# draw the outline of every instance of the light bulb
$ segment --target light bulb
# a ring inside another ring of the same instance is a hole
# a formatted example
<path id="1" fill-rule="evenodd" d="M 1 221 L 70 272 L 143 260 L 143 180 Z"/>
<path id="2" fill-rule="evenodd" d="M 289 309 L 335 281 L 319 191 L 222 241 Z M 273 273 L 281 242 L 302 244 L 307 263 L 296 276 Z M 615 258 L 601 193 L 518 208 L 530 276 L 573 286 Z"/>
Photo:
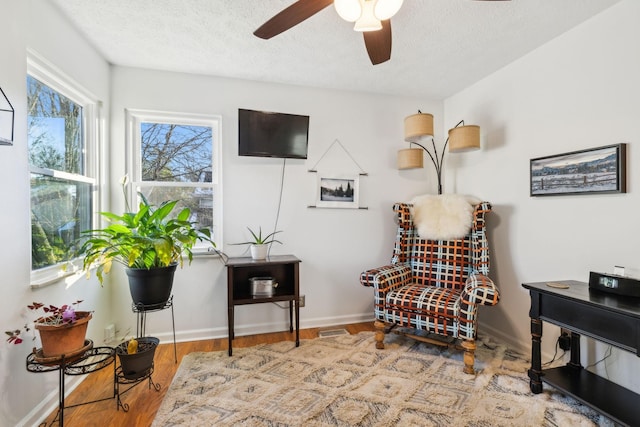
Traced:
<path id="1" fill-rule="evenodd" d="M 334 6 L 339 16 L 346 21 L 350 22 L 354 22 L 358 20 L 362 14 L 362 8 L 360 0 L 334 0 Z"/>
<path id="2" fill-rule="evenodd" d="M 378 0 L 375 2 L 374 11 L 375 17 L 379 20 L 385 20 L 389 19 L 396 14 L 399 10 L 403 3 L 403 0 Z"/>
<path id="3" fill-rule="evenodd" d="M 397 13 L 403 3 L 403 0 L 334 0 L 334 7 L 341 18 L 349 22 L 355 22 L 354 30 L 359 31 L 376 31 L 381 29 L 382 25 L 380 21 L 389 19 Z"/>

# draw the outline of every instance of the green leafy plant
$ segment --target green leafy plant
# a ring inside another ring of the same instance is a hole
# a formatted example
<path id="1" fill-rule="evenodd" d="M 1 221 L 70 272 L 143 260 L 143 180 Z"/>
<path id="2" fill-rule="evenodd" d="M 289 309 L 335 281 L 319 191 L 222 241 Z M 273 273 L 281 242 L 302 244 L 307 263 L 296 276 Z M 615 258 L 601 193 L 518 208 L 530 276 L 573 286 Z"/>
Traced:
<path id="1" fill-rule="evenodd" d="M 60 325 L 72 324 L 76 322 L 78 318 L 75 306 L 79 305 L 83 300 L 79 300 L 69 305 L 66 304 L 59 307 L 50 304 L 48 305 L 43 303 L 37 302 L 27 305 L 27 308 L 32 311 L 37 311 L 41 309 L 44 315 L 41 315 L 34 320 L 34 323 L 38 323 L 55 326 Z M 8 337 L 6 341 L 15 345 L 23 343 L 22 332 L 29 332 L 31 329 L 28 324 L 25 324 L 22 329 L 16 329 L 4 332 Z M 35 341 L 35 334 L 33 338 Z"/>
<path id="2" fill-rule="evenodd" d="M 164 267 L 177 263 L 183 266 L 183 256 L 187 257 L 190 265 L 193 258 L 192 248 L 199 241 L 210 242 L 215 249 L 215 244 L 211 239 L 211 231 L 207 228 L 199 228 L 195 222 L 190 221 L 191 213 L 190 208 L 184 208 L 174 217 L 170 216 L 179 201 L 166 201 L 156 208 L 150 204 L 142 194 L 138 193 L 141 200 L 137 212 L 129 212 L 119 215 L 109 212 L 100 213 L 110 223 L 106 228 L 83 231 L 87 238 L 78 252 L 84 256 L 83 269 L 89 274 L 90 269 L 96 265 L 96 276 L 102 285 L 104 276 L 109 272 L 114 261 L 131 268 L 150 269 Z M 123 189 L 127 183 L 123 180 Z"/>
<path id="3" fill-rule="evenodd" d="M 254 245 L 261 245 L 265 244 L 278 243 L 282 244 L 282 242 L 274 238 L 275 234 L 282 232 L 283 231 L 275 231 L 270 233 L 263 237 L 261 227 L 259 229 L 257 235 L 251 228 L 247 227 L 253 238 L 253 240 L 239 243 L 235 243 L 232 245 L 243 245 L 247 244 Z"/>

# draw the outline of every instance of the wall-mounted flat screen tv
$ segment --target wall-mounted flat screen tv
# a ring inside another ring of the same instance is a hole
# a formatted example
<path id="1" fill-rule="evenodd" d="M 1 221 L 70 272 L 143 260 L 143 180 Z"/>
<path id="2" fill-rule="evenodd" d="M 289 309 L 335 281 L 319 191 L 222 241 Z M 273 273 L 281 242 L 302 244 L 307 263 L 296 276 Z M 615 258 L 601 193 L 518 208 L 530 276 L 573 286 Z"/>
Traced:
<path id="1" fill-rule="evenodd" d="M 272 112 L 238 109 L 239 121 L 239 156 L 248 156 L 307 159 L 309 116 Z"/>

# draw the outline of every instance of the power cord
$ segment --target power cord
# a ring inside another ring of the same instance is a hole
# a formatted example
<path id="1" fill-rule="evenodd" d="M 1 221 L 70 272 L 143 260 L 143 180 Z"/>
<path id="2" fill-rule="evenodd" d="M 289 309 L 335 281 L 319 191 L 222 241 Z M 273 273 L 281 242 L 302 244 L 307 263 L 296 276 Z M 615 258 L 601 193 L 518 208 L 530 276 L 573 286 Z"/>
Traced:
<path id="1" fill-rule="evenodd" d="M 228 260 L 229 256 L 225 253 L 217 249 L 216 247 L 211 246 L 207 248 L 207 252 L 213 252 L 217 254 L 222 261 L 226 264 Z"/>
<path id="2" fill-rule="evenodd" d="M 285 173 L 286 165 L 286 158 L 284 158 L 283 161 L 281 178 L 280 189 L 279 199 L 274 226 L 273 231 L 274 235 L 277 231 L 277 227 L 279 219 L 282 201 L 284 182 Z M 268 256 L 270 256 L 271 248 L 273 244 L 273 243 L 269 245 L 268 254 Z"/>
<path id="3" fill-rule="evenodd" d="M 283 193 L 285 172 L 286 166 L 286 158 L 284 158 L 283 161 L 280 188 L 279 200 L 276 214 L 276 218 L 274 226 L 274 233 L 276 232 L 280 214 Z M 223 261 L 226 264 L 229 258 L 227 254 L 223 252 L 212 246 L 206 249 L 209 252 L 215 252 Z M 270 254 L 272 244 L 270 244 L 268 251 L 268 257 Z"/>
<path id="4" fill-rule="evenodd" d="M 605 352 L 605 356 L 599 360 L 591 364 L 586 366 L 585 369 L 588 369 L 594 367 L 599 364 L 603 362 L 607 359 L 612 356 L 612 346 L 609 345 Z M 543 363 L 542 366 L 547 366 L 551 364 L 557 360 L 558 348 L 560 348 L 561 339 L 564 337 L 560 336 L 556 342 L 555 351 L 553 357 L 550 361 Z M 560 355 L 560 359 L 563 358 L 567 351 L 563 349 L 563 353 Z M 606 370 L 606 364 L 605 366 L 605 372 Z M 608 373 L 607 376 L 608 378 Z"/>
<path id="5" fill-rule="evenodd" d="M 288 304 L 287 306 L 283 306 L 281 305 L 277 302 L 272 302 L 272 304 L 277 306 L 278 307 L 282 309 L 289 309 L 289 308 Z"/>
<path id="6" fill-rule="evenodd" d="M 553 357 L 550 361 L 543 363 L 542 366 L 547 366 L 551 364 L 555 361 L 556 361 L 559 347 L 560 347 L 560 338 L 562 337 L 558 337 L 558 338 L 556 341 L 555 351 Z M 566 350 L 563 350 L 563 352 L 560 356 L 560 358 L 563 358 L 566 353 Z"/>
<path id="7" fill-rule="evenodd" d="M 612 356 L 612 347 L 610 344 L 605 352 L 605 356 L 599 360 L 585 367 L 585 369 L 588 369 L 594 367 L 607 359 Z M 605 365 L 605 369 L 606 375 L 608 378 L 608 373 L 606 368 L 606 364 Z"/>

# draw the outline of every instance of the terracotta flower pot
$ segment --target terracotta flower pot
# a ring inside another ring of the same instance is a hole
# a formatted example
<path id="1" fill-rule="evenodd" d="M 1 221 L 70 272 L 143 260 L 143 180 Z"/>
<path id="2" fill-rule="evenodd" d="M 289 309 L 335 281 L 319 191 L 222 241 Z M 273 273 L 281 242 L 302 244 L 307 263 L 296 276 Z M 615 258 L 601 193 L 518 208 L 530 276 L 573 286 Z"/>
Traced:
<path id="1" fill-rule="evenodd" d="M 42 355 L 47 358 L 61 357 L 65 355 L 75 354 L 85 346 L 85 338 L 89 320 L 92 318 L 92 313 L 85 311 L 76 311 L 77 320 L 73 324 L 54 325 L 49 325 L 41 323 L 35 323 L 34 326 L 39 332 L 42 345 Z"/>

